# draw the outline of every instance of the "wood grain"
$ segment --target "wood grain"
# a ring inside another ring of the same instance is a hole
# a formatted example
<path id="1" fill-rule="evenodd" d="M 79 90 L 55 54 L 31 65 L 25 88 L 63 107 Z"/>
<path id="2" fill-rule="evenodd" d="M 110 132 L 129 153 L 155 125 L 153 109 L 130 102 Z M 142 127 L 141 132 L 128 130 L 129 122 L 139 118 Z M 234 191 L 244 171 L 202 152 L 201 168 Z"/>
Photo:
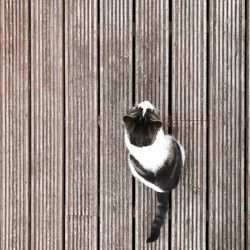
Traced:
<path id="1" fill-rule="evenodd" d="M 0 62 L 1 60 L 0 72 L 0 169 L 0 249 L 28 249 L 29 239 L 29 156 L 29 48 L 29 38 L 28 29 L 29 25 L 28 14 L 28 1 L 0 1 Z"/>
<path id="2" fill-rule="evenodd" d="M 132 177 L 127 164 L 127 152 L 125 151 L 124 134 L 122 123 L 122 118 L 126 111 L 126 109 L 132 105 L 132 0 L 105 0 L 100 2 L 100 249 L 132 249 Z"/>
<path id="3" fill-rule="evenodd" d="M 184 249 L 250 249 L 250 45 L 250 4 L 247 0 L 189 1 L 111 0 L 55 1 L 1 0 L 0 6 L 0 249 Z M 133 179 L 127 164 L 127 152 L 125 148 L 122 118 L 128 107 L 144 100 L 150 100 L 161 112 L 166 132 L 172 132 L 185 147 L 187 156 L 179 186 L 172 192 L 171 207 L 159 240 L 151 244 L 145 244 L 155 214 L 156 202 L 155 193 Z"/>
<path id="4" fill-rule="evenodd" d="M 245 137 L 246 143 L 246 174 L 246 183 L 245 181 L 246 189 L 246 198 L 245 202 L 246 206 L 246 217 L 245 222 L 246 228 L 245 226 L 246 232 L 245 236 L 246 238 L 246 248 L 250 249 L 250 85 L 250 33 L 250 19 L 247 17 L 245 26 L 246 26 L 246 45 L 245 43 L 246 49 L 246 80 L 245 78 L 246 84 L 246 139 Z M 250 13 L 250 5 L 248 1 L 247 3 L 247 7 L 245 16 L 248 17 Z"/>
<path id="5" fill-rule="evenodd" d="M 245 1 L 219 1 L 210 3 L 210 37 L 209 47 L 210 51 L 209 90 L 209 114 L 210 118 L 209 127 L 209 216 L 209 238 L 208 240 L 209 248 L 216 249 L 245 249 L 245 228 L 244 224 L 245 220 L 244 211 L 245 204 L 244 197 L 245 142 L 245 82 L 244 78 L 245 70 Z"/>
<path id="6" fill-rule="evenodd" d="M 186 152 L 186 161 L 183 170 L 181 180 L 178 186 L 172 193 L 171 235 L 171 249 L 206 249 L 206 181 L 207 155 L 206 151 L 207 143 L 207 116 L 206 112 L 207 100 L 206 96 L 207 86 L 207 32 L 206 23 L 207 1 L 181 1 L 177 0 L 173 1 L 172 24 L 172 95 L 172 132 L 184 147 Z"/>
<path id="7" fill-rule="evenodd" d="M 136 103 L 148 100 L 153 103 L 153 105 L 161 111 L 161 115 L 165 125 L 165 131 L 167 131 L 169 119 L 168 115 L 169 89 L 169 6 L 168 1 L 159 0 L 161 1 L 142 1 L 140 0 L 135 3 L 135 75 L 135 99 Z M 168 249 L 169 242 L 168 221 L 169 218 L 167 214 L 165 225 L 164 223 L 161 232 L 160 239 L 151 244 L 147 244 L 146 240 L 150 231 L 151 226 L 154 219 L 157 202 L 155 198 L 155 192 L 145 186 L 136 180 L 135 191 L 135 249 Z"/>
<path id="8" fill-rule="evenodd" d="M 31 249 L 62 249 L 63 245 L 63 162 L 63 107 L 64 103 L 63 94 L 63 11 L 62 1 L 40 1 L 36 0 L 31 2 L 31 105 L 31 183 Z"/>
<path id="9" fill-rule="evenodd" d="M 66 190 L 65 219 L 66 223 L 65 236 L 65 249 L 97 249 L 98 225 L 98 163 L 98 102 L 97 55 L 97 1 L 65 1 L 65 75 L 66 127 L 65 155 L 66 159 Z"/>

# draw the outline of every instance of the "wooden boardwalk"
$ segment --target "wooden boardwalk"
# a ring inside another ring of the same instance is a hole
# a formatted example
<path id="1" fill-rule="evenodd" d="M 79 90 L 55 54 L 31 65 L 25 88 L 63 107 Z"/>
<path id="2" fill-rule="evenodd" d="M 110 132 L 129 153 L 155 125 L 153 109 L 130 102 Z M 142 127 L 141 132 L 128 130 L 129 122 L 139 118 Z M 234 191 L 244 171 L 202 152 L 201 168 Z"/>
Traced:
<path id="1" fill-rule="evenodd" d="M 44 0 L 0 0 L 0 246 L 0 250 L 17 249 L 159 249 L 194 250 L 206 249 L 231 250 L 250 249 L 250 43 L 250 2 L 246 0 L 156 0 Z M 187 159 L 179 187 L 171 193 L 171 207 L 159 241 L 150 245 L 145 242 L 155 211 L 155 193 L 133 179 L 127 165 L 127 157 L 123 137 L 122 117 L 128 107 L 147 98 L 161 111 L 166 132 L 174 134 L 186 148 Z"/>

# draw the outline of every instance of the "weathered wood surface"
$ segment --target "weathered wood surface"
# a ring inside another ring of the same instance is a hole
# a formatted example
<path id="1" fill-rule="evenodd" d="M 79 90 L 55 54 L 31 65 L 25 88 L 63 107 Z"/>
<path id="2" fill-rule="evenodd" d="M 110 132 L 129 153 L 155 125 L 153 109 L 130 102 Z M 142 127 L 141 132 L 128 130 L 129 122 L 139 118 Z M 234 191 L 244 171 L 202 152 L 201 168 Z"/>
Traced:
<path id="1" fill-rule="evenodd" d="M 205 249 L 206 245 L 206 196 L 207 142 L 207 116 L 206 111 L 207 103 L 207 99 L 206 95 L 207 91 L 207 31 L 206 24 L 207 2 L 203 1 L 173 1 L 172 26 L 172 109 L 172 132 L 179 140 L 184 147 L 186 152 L 186 162 L 182 172 L 181 180 L 178 187 L 172 192 L 171 231 L 171 243 L 172 249 Z"/>
<path id="2" fill-rule="evenodd" d="M 246 247 L 250 249 L 250 18 L 247 18 L 246 23 L 246 45 L 245 43 L 246 49 L 246 80 L 245 78 L 246 84 L 246 119 L 247 128 L 246 126 L 247 131 L 246 136 L 246 148 L 247 146 L 246 157 L 247 163 L 246 170 L 246 183 L 245 181 L 246 189 L 246 202 L 245 200 L 246 208 L 246 228 L 245 226 L 246 232 L 245 236 L 246 238 Z M 249 17 L 250 11 L 250 5 L 248 2 L 246 12 L 246 17 Z"/>
<path id="3" fill-rule="evenodd" d="M 127 108 L 132 106 L 132 1 L 128 0 L 105 0 L 100 2 L 100 237 L 100 249 L 132 249 L 132 178 L 127 163 L 127 152 L 125 151 L 124 136 L 122 122 L 122 118 Z"/>
<path id="4" fill-rule="evenodd" d="M 28 41 L 29 37 L 28 28 L 28 5 L 27 1 L 1 1 L 0 6 L 0 106 L 0 203 L 0 249 L 28 249 L 29 245 L 29 184 L 29 119 L 29 72 Z"/>
<path id="5" fill-rule="evenodd" d="M 30 154 L 31 160 L 30 174 L 31 178 L 31 236 L 31 249 L 62 249 L 64 244 L 63 237 L 63 229 L 64 225 L 63 214 L 63 176 L 64 170 L 63 149 L 64 145 L 63 134 L 63 107 L 64 103 L 63 92 L 64 85 L 63 80 L 63 8 L 62 1 L 53 0 L 44 2 L 36 0 L 31 2 L 31 56 L 31 101 L 31 150 Z"/>
<path id="6" fill-rule="evenodd" d="M 169 81 L 169 6 L 168 1 L 152 1 L 140 1 L 136 2 L 135 9 L 135 82 L 135 102 L 137 103 L 146 100 L 150 100 L 155 106 L 161 110 L 161 115 L 166 125 L 165 129 L 167 132 L 169 119 L 168 121 Z M 157 200 L 156 202 L 155 192 L 145 186 L 136 180 L 135 191 L 135 249 L 168 249 L 169 241 L 168 221 L 169 217 L 166 217 L 166 222 L 163 226 L 160 240 L 152 244 L 147 244 L 146 240 L 149 235 L 151 227 L 155 215 Z"/>
<path id="7" fill-rule="evenodd" d="M 65 1 L 65 12 L 65 113 L 65 127 L 66 131 L 65 146 L 65 193 L 66 197 L 65 204 L 65 249 L 97 249 L 98 201 L 98 104 L 97 53 L 97 0 L 94 1 Z"/>
<path id="8" fill-rule="evenodd" d="M 46 1 L 0 1 L 0 208 L 0 249 L 124 249 L 250 249 L 250 86 L 250 17 L 250 4 L 247 0 L 157 1 L 142 0 Z M 162 230 L 160 240 L 150 245 L 145 243 L 155 212 L 156 204 L 155 193 L 133 179 L 127 165 L 127 156 L 123 136 L 122 117 L 128 107 L 146 99 L 150 100 L 161 112 L 166 132 L 172 132 L 185 147 L 187 154 L 186 162 L 179 187 L 172 192 L 171 209 Z"/>
<path id="9" fill-rule="evenodd" d="M 245 81 L 244 77 L 245 71 L 245 1 L 217 1 L 210 4 L 210 20 L 209 29 L 210 33 L 209 52 L 210 61 L 209 72 L 209 172 L 209 218 L 208 245 L 210 249 L 244 249 L 245 245 L 245 217 L 244 212 L 245 202 L 244 198 L 245 152 Z"/>

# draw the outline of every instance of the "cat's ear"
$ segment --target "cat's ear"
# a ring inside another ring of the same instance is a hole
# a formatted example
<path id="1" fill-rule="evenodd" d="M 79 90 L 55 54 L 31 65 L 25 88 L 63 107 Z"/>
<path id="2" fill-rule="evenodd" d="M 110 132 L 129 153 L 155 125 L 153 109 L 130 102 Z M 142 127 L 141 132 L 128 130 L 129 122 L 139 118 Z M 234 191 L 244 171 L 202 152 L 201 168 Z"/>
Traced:
<path id="1" fill-rule="evenodd" d="M 156 136 L 157 132 L 159 131 L 162 126 L 162 122 L 159 120 L 153 120 L 155 121 L 150 121 L 149 132 L 151 135 L 152 136 Z"/>
<path id="2" fill-rule="evenodd" d="M 129 133 L 133 130 L 136 124 L 136 117 L 128 115 L 126 115 L 123 117 L 123 121 L 125 125 L 128 132 Z"/>
<path id="3" fill-rule="evenodd" d="M 149 113 L 149 118 L 152 130 L 156 132 L 157 131 L 162 127 L 162 122 L 160 118 L 160 112 L 158 110 L 154 109 L 155 110 L 151 110 Z"/>
<path id="4" fill-rule="evenodd" d="M 159 130 L 162 126 L 162 122 L 159 120 L 155 120 L 151 121 L 151 124 L 154 130 Z"/>

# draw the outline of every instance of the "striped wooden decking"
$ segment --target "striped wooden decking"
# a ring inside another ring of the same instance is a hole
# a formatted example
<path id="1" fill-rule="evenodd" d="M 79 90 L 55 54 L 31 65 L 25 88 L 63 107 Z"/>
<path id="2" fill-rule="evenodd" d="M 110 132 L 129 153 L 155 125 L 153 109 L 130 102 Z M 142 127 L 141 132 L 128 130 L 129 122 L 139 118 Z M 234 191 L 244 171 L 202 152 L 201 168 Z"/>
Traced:
<path id="1" fill-rule="evenodd" d="M 170 249 L 182 250 L 205 249 L 231 250 L 250 249 L 250 44 L 250 2 L 246 0 L 195 0 L 191 1 L 173 0 L 74 0 L 52 0 L 48 1 L 32 0 L 0 0 L 0 250 L 17 249 Z M 133 179 L 127 165 L 127 155 L 123 138 L 122 117 L 128 107 L 147 99 L 160 109 L 165 126 L 165 131 L 176 136 L 185 147 L 187 155 L 186 163 L 179 186 L 171 193 L 171 207 L 159 240 L 152 244 L 146 244 L 146 239 L 155 211 L 155 193 Z"/>

